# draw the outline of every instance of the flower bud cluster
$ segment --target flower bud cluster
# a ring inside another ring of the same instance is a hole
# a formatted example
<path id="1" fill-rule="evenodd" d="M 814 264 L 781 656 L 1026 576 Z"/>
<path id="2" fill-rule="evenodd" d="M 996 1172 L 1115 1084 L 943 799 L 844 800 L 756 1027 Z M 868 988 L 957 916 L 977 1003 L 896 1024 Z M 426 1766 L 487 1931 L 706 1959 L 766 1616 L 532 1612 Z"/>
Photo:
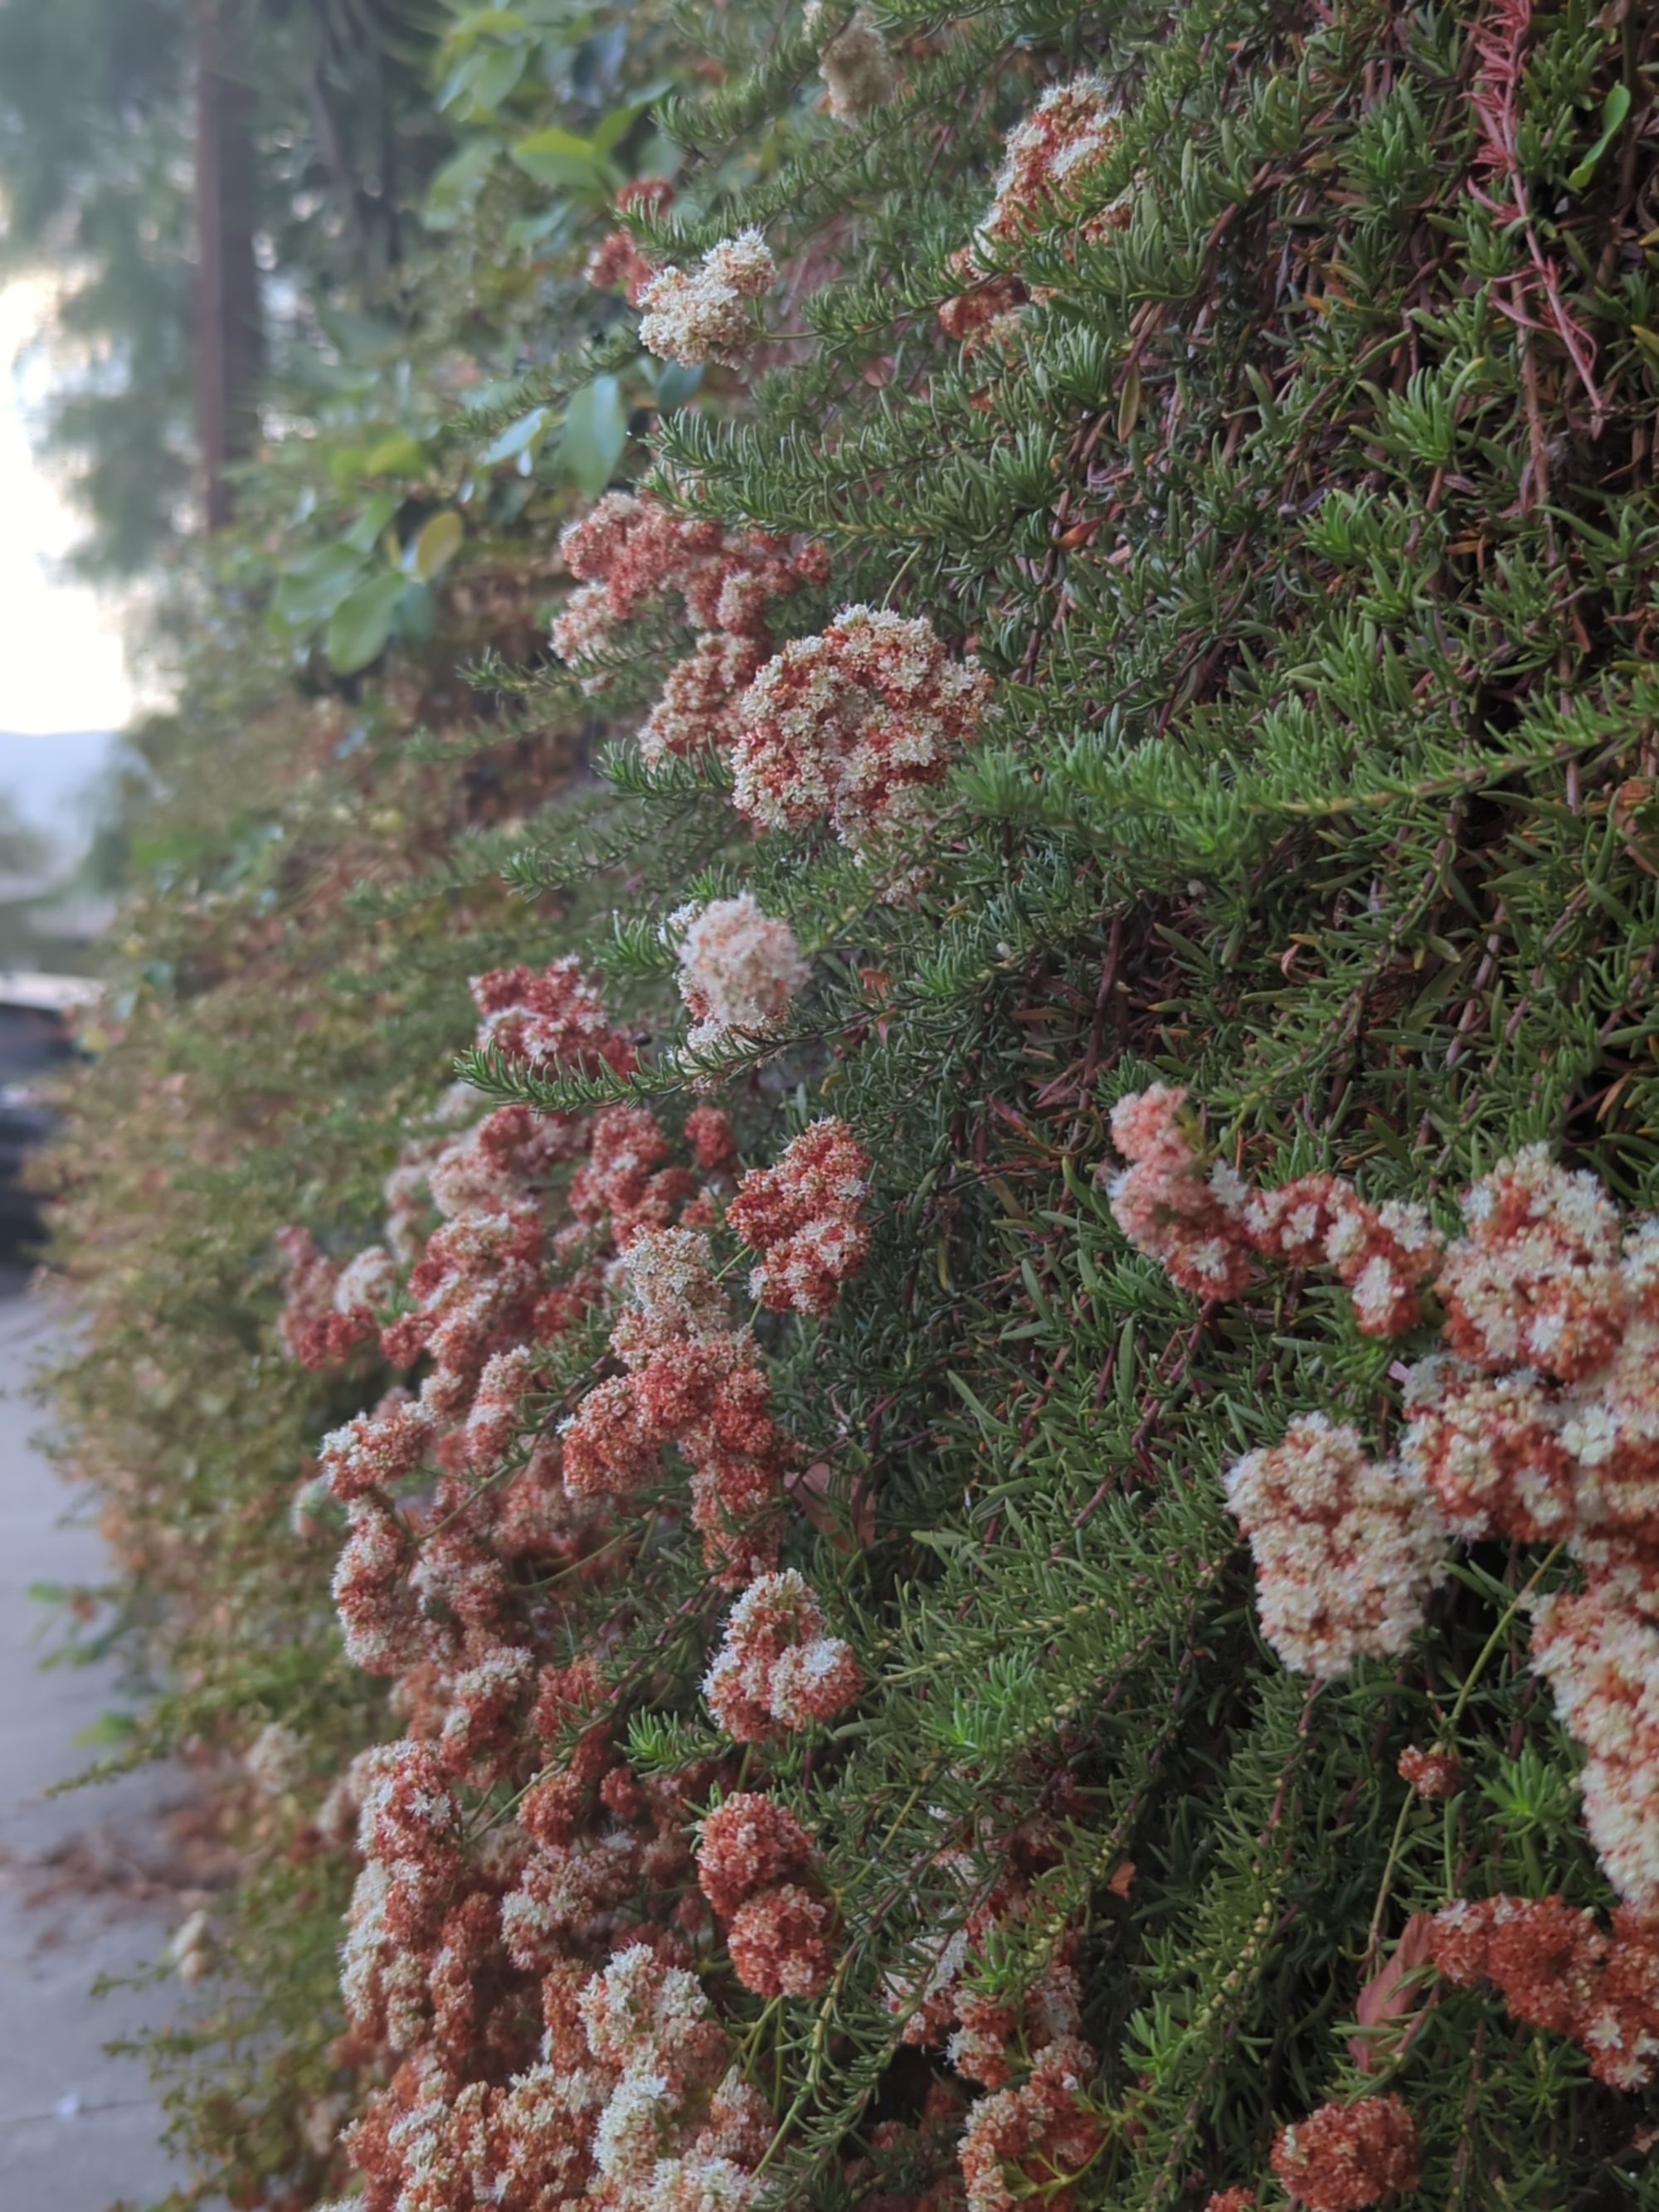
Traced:
<path id="1" fill-rule="evenodd" d="M 1413 2116 L 1398 2096 L 1391 2096 L 1323 2105 L 1308 2118 L 1280 2130 L 1271 2154 L 1273 2172 L 1294 2200 L 1311 2212 L 1362 2212 L 1389 2197 L 1416 2187 L 1419 2175 L 1419 2136 Z"/>
<path id="2" fill-rule="evenodd" d="M 707 749 L 730 750 L 739 732 L 738 702 L 768 657 L 769 619 L 775 603 L 804 587 L 828 580 L 827 557 L 818 545 L 792 550 L 789 540 L 755 532 L 734 532 L 709 520 L 677 514 L 651 497 L 612 492 L 563 532 L 559 548 L 578 586 L 551 631 L 554 650 L 580 672 L 584 689 L 599 692 L 610 680 L 602 657 L 616 647 L 619 630 L 649 607 L 672 601 L 698 636 L 691 654 L 674 665 L 639 735 L 641 755 L 649 765 Z"/>
<path id="3" fill-rule="evenodd" d="M 745 1987 L 763 1997 L 816 1996 L 828 1984 L 835 1964 L 836 1911 L 816 1877 L 817 1851 L 811 1838 L 787 1808 L 762 1793 L 743 1792 L 726 1798 L 705 1818 L 697 1851 L 698 1880 L 703 1894 L 725 1927 L 732 1967 Z"/>
<path id="4" fill-rule="evenodd" d="M 726 1213 L 727 1225 L 761 1256 L 750 1277 L 751 1293 L 770 1310 L 823 1316 L 831 1310 L 842 1285 L 861 1268 L 870 1251 L 870 1232 L 866 1217 L 871 1187 L 871 1159 L 846 1124 L 832 1116 L 812 1124 L 792 1142 L 773 1167 L 744 1175 Z"/>
<path id="5" fill-rule="evenodd" d="M 763 828 L 802 830 L 826 821 L 842 843 L 858 848 L 877 830 L 897 826 L 918 814 L 922 792 L 942 781 L 952 760 L 977 735 L 988 702 L 989 678 L 972 657 L 953 660 L 926 619 L 857 605 L 844 608 L 823 634 L 793 641 L 760 670 L 739 704 L 739 732 L 733 748 L 734 805 Z"/>
<path id="6" fill-rule="evenodd" d="M 768 1742 L 831 1717 L 859 1696 L 863 1681 L 856 1657 L 846 1642 L 826 1635 L 821 1601 L 798 1571 L 788 1570 L 757 1577 L 743 1594 L 727 1618 L 723 1641 L 703 1681 L 704 1694 L 720 1728 L 737 1742 Z"/>
<path id="7" fill-rule="evenodd" d="M 777 267 L 760 231 L 750 228 L 708 249 L 692 272 L 669 265 L 640 286 L 640 343 L 650 354 L 688 366 L 715 363 L 740 368 L 757 334 L 750 303 L 772 290 L 777 281 Z"/>
<path id="8" fill-rule="evenodd" d="M 1460 1899 L 1435 1914 L 1430 1934 L 1431 1956 L 1440 1974 L 1460 1986 L 1489 1979 L 1499 1990 L 1512 2016 L 1528 2025 L 1571 2038 L 1586 2050 L 1595 2077 L 1618 2089 L 1645 2087 L 1659 2066 L 1659 1926 L 1626 1908 L 1615 1911 L 1610 1933 L 1599 1928 L 1592 1913 L 1573 1909 L 1555 1895 L 1537 1899 L 1500 1896 L 1480 1901 Z"/>

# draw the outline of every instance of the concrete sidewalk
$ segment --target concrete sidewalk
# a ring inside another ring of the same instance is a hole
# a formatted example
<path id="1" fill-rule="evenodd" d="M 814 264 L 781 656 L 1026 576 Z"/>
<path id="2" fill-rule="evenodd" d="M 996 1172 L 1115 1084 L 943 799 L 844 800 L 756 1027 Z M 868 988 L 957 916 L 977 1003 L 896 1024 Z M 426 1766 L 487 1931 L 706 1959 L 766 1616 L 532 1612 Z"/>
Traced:
<path id="1" fill-rule="evenodd" d="M 95 2212 L 155 2202 L 182 2177 L 159 2147 L 161 2115 L 142 2063 L 106 2055 L 104 2043 L 177 2014 L 182 1997 L 177 1981 L 94 1999 L 89 1988 L 97 1976 L 130 1974 L 161 1953 L 190 1900 L 167 1893 L 166 1811 L 188 1796 L 179 1775 L 150 1769 L 53 1799 L 42 1793 L 82 1770 L 94 1756 L 73 1740 L 123 1699 L 113 1664 L 40 1669 L 54 1633 L 49 1609 L 27 1594 L 33 1583 L 98 1583 L 107 1572 L 96 1534 L 66 1520 L 74 1501 L 28 1440 L 42 1416 L 24 1394 L 28 1373 L 58 1326 L 49 1309 L 24 1296 L 21 1271 L 0 1267 L 0 2212 Z"/>

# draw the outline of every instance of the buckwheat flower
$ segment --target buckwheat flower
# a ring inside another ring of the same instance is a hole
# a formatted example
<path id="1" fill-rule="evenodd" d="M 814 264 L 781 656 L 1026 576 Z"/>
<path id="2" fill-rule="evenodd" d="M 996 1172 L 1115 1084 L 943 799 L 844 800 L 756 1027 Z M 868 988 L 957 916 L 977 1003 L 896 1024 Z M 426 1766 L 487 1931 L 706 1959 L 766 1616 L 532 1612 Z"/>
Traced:
<path id="1" fill-rule="evenodd" d="M 1401 1751 L 1397 1764 L 1397 1771 L 1419 1796 L 1430 1801 L 1448 1799 L 1456 1795 L 1462 1785 L 1462 1770 L 1454 1754 L 1437 1747 L 1424 1749 L 1413 1743 Z"/>
<path id="2" fill-rule="evenodd" d="M 793 1141 L 772 1168 L 744 1175 L 726 1214 L 729 1227 L 763 1257 L 750 1278 L 752 1294 L 772 1310 L 822 1316 L 831 1311 L 841 1285 L 859 1271 L 868 1255 L 871 1235 L 865 1218 L 870 1191 L 871 1160 L 844 1121 L 830 1116 L 812 1125 Z"/>
<path id="3" fill-rule="evenodd" d="M 1492 1376 L 1455 1359 L 1435 1356 L 1407 1370 L 1403 1406 L 1409 1420 L 1401 1446 L 1401 1461 L 1431 1491 L 1453 1533 L 1472 1540 L 1496 1532 L 1525 1541 L 1553 1541 L 1571 1532 L 1575 1518 L 1575 1469 L 1562 1437 L 1562 1408 L 1534 1375 L 1524 1370 Z"/>
<path id="4" fill-rule="evenodd" d="M 730 1335 L 732 1320 L 726 1294 L 714 1275 L 712 1248 L 706 1234 L 682 1228 L 642 1230 L 629 1243 L 622 1261 L 629 1304 L 612 1332 L 612 1348 L 631 1369 L 642 1370 L 656 1352 L 690 1343 L 709 1343 Z"/>
<path id="5" fill-rule="evenodd" d="M 1404 1463 L 1373 1462 L 1355 1431 L 1316 1413 L 1293 1422 L 1282 1443 L 1241 1460 L 1224 1479 L 1228 1504 L 1250 1543 L 1256 1571 L 1258 1612 L 1263 1635 L 1289 1668 L 1327 1680 L 1341 1675 L 1360 1657 L 1391 1656 L 1406 1649 L 1419 1624 L 1426 1596 L 1441 1574 L 1448 1539 L 1447 1527 L 1427 1487 Z"/>
<path id="6" fill-rule="evenodd" d="M 1109 1185 L 1109 1206 L 1119 1229 L 1136 1248 L 1159 1261 L 1176 1285 L 1206 1299 L 1237 1297 L 1255 1277 L 1250 1246 L 1231 1176 L 1211 1168 L 1200 1151 L 1185 1091 L 1159 1084 L 1121 1098 L 1113 1110 L 1110 1124 L 1114 1146 L 1129 1164 Z"/>
<path id="7" fill-rule="evenodd" d="M 1009 133 L 992 204 L 975 240 L 989 261 L 996 252 L 1034 233 L 1059 204 L 1079 194 L 1092 173 L 1112 158 L 1121 139 L 1121 109 L 1103 79 L 1086 74 L 1048 90 L 1027 118 Z"/>
<path id="8" fill-rule="evenodd" d="M 1225 2191 L 1212 2194 L 1206 2203 L 1203 2212 L 1256 2212 L 1258 2200 L 1254 2191 L 1247 2187 L 1235 2186 Z"/>
<path id="9" fill-rule="evenodd" d="M 606 1967 L 586 1983 L 579 1997 L 579 2010 L 592 2055 L 607 2064 L 626 2068 L 642 2057 L 672 2058 L 701 2040 L 709 2016 L 708 2001 L 696 1975 L 684 1968 L 665 1964 L 648 1945 L 638 1942 L 614 1953 Z"/>
<path id="10" fill-rule="evenodd" d="M 1446 1334 L 1450 1349 L 1462 1358 L 1490 1370 L 1524 1364 L 1570 1382 L 1604 1364 L 1620 1342 L 1629 1302 L 1618 1212 L 1596 1179 L 1587 1172 L 1569 1172 L 1551 1161 L 1547 1146 L 1535 1144 L 1500 1164 L 1463 1194 L 1465 1236 L 1449 1247 L 1435 1288 L 1446 1310 Z"/>
<path id="11" fill-rule="evenodd" d="M 714 362 L 739 367 L 757 333 L 748 303 L 771 290 L 778 278 L 775 263 L 759 231 L 751 228 L 708 250 L 694 272 L 668 266 L 641 288 L 640 342 L 649 353 L 690 366 Z"/>
<path id="12" fill-rule="evenodd" d="M 764 913 L 750 893 L 678 910 L 670 919 L 670 931 L 678 933 L 679 988 L 694 1021 L 687 1042 L 694 1050 L 720 1044 L 735 1031 L 762 1037 L 784 1027 L 791 1001 L 809 980 L 810 971 L 789 925 Z"/>
<path id="13" fill-rule="evenodd" d="M 831 1901 L 793 1883 L 758 1892 L 738 1908 L 727 1929 L 727 1947 L 733 1969 L 744 1986 L 760 1996 L 806 1998 L 818 1994 L 827 1986 L 834 1971 L 836 1915 Z"/>
<path id="14" fill-rule="evenodd" d="M 763 1793 L 739 1792 L 726 1798 L 703 1819 L 696 1854 L 698 1882 L 711 1907 L 723 1918 L 730 1917 L 749 1897 L 762 1890 L 799 1877 L 810 1869 L 817 1855 L 812 1839 L 790 1809 Z"/>
<path id="15" fill-rule="evenodd" d="M 1416 2187 L 1419 2172 L 1418 2131 L 1410 2111 L 1397 2096 L 1362 2099 L 1350 2105 L 1326 2104 L 1305 2120 L 1279 2130 L 1270 2158 L 1273 2172 L 1286 2190 L 1310 2212 L 1361 2212 L 1391 2195 Z"/>
<path id="16" fill-rule="evenodd" d="M 1533 1664 L 1548 1682 L 1561 1724 L 1588 1754 L 1582 1783 L 1585 1829 L 1609 1881 L 1626 1904 L 1645 1917 L 1659 1917 L 1659 1626 L 1644 1616 L 1615 1586 L 1605 1582 L 1579 1595 L 1554 1593 L 1535 1607 L 1531 1645 Z"/>
<path id="17" fill-rule="evenodd" d="M 741 702 L 742 731 L 732 753 L 735 807 L 764 828 L 803 830 L 825 819 L 842 842 L 857 849 L 872 833 L 915 817 L 926 788 L 942 781 L 953 758 L 976 736 L 988 704 L 990 680 L 975 659 L 953 660 L 927 620 L 856 605 L 845 608 L 822 635 L 794 641 L 760 670 Z"/>
<path id="18" fill-rule="evenodd" d="M 778 1741 L 790 1731 L 831 1717 L 857 1697 L 862 1686 L 861 1670 L 848 1644 L 826 1634 L 818 1596 L 795 1570 L 758 1577 L 738 1601 L 726 1620 L 723 1642 L 704 1680 L 703 1692 L 720 1725 L 738 1742 Z"/>
<path id="19" fill-rule="evenodd" d="M 264 1726 L 244 1754 L 243 1766 L 258 1793 L 269 1799 L 278 1800 L 300 1787 L 307 1779 L 309 1769 L 305 1740 L 283 1723 L 273 1721 Z"/>
<path id="20" fill-rule="evenodd" d="M 1091 2162 L 1103 2139 L 1103 2124 L 1088 2101 L 1086 2086 L 1097 2070 L 1097 2057 L 1091 2047 L 1073 2038 L 1050 2044 L 1036 2058 L 1026 2084 L 984 2096 L 971 2108 L 958 2153 L 969 2212 L 1015 2212 L 1018 2204 L 1040 2191 L 1043 2203 L 1063 2212 L 1077 2202 L 1077 2191 L 1061 2185 L 1061 2177 L 1081 2173 Z"/>
<path id="21" fill-rule="evenodd" d="M 700 638 L 692 653 L 671 669 L 659 697 L 637 733 L 641 758 L 647 767 L 659 767 L 670 758 L 687 757 L 705 750 L 729 750 L 741 733 L 740 704 L 744 693 L 763 665 L 766 655 L 759 642 L 749 635 L 715 630 Z"/>
<path id="22" fill-rule="evenodd" d="M 863 8 L 859 6 L 819 46 L 819 71 L 826 87 L 830 115 L 838 121 L 849 123 L 890 99 L 896 88 L 896 73 L 886 42 Z M 823 0 L 810 0 L 804 16 L 805 28 L 815 38 L 840 11 Z"/>
<path id="23" fill-rule="evenodd" d="M 1498 1988 L 1512 2016 L 1533 2027 L 1569 2036 L 1585 2050 L 1595 2078 L 1624 2091 L 1646 2087 L 1659 2066 L 1659 1928 L 1624 1907 L 1616 1911 L 1610 1933 L 1599 1929 L 1592 1914 L 1569 1907 L 1559 1896 L 1537 1899 L 1502 1896 L 1477 1902 L 1461 1899 L 1435 1915 L 1429 1936 L 1434 1965 L 1448 1980 L 1465 1987 L 1486 1978 Z"/>

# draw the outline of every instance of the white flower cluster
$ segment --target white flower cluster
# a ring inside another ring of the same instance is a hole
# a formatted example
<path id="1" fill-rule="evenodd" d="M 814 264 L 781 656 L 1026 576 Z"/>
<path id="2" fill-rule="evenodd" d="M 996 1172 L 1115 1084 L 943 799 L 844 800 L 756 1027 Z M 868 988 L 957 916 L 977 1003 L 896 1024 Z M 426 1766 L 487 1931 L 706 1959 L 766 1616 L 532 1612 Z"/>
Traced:
<path id="1" fill-rule="evenodd" d="M 687 1041 L 695 1049 L 720 1044 L 734 1031 L 763 1036 L 782 1029 L 791 1000 L 804 986 L 811 974 L 789 925 L 764 913 L 750 893 L 679 909 L 670 918 L 669 931 L 679 934 L 680 990 L 695 1022 Z"/>
<path id="2" fill-rule="evenodd" d="M 1420 1623 L 1425 1600 L 1438 1577 L 1449 1534 L 1434 1498 L 1419 1476 L 1398 1462 L 1370 1460 L 1356 1431 L 1316 1413 L 1293 1422 L 1280 1445 L 1248 1455 L 1225 1477 L 1228 1504 L 1250 1542 L 1257 1577 L 1258 1608 L 1263 1635 L 1289 1668 L 1325 1680 L 1342 1674 L 1361 1656 L 1390 1656 L 1405 1649 Z"/>
<path id="3" fill-rule="evenodd" d="M 748 303 L 770 291 L 777 279 L 776 264 L 759 231 L 751 228 L 708 250 L 694 272 L 670 266 L 658 274 L 641 291 L 640 343 L 653 355 L 690 367 L 711 362 L 740 366 L 755 331 Z"/>

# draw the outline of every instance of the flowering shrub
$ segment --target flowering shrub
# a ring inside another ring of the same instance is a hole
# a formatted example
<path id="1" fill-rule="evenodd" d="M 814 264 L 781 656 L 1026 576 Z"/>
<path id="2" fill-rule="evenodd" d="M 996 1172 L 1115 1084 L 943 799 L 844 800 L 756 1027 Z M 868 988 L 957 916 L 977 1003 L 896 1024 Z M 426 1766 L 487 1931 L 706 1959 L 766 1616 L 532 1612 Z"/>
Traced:
<path id="1" fill-rule="evenodd" d="M 270 802 L 283 831 L 204 890 L 160 878 L 130 919 L 131 1027 L 80 1083 L 64 1256 L 88 1287 L 94 1349 L 67 1386 L 72 1440 L 180 1685 L 157 1730 L 222 1746 L 255 1876 L 183 1949 L 195 1988 L 269 1986 L 260 2090 L 198 2089 L 197 2123 L 237 2202 L 403 2212 L 688 2212 L 772 2203 L 935 2212 L 1644 2203 L 1659 2124 L 1655 1796 L 1655 952 L 1659 927 L 1647 273 L 1655 152 L 1633 28 L 1580 12 L 1204 9 L 722 14 L 661 131 L 627 109 L 513 150 L 581 181 L 520 221 L 538 288 L 513 364 L 441 447 L 498 493 L 423 661 L 411 636 L 362 686 L 407 746 L 328 752 Z M 525 558 L 512 618 L 471 624 L 490 545 Z M 590 771 L 570 783 L 513 730 L 554 731 Z M 600 73 L 603 41 L 544 79 Z M 529 35 L 489 9 L 466 39 Z M 246 802 L 222 789 L 212 852 Z"/>

